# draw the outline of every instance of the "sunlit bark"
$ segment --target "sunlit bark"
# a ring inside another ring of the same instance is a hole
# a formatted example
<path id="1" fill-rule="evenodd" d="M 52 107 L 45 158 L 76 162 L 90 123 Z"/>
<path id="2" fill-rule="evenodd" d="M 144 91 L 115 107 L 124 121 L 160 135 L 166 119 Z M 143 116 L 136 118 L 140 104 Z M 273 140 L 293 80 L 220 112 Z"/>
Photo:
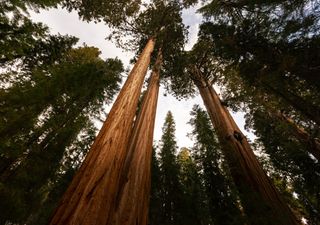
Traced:
<path id="1" fill-rule="evenodd" d="M 50 223 L 52 225 L 100 225 L 105 224 L 109 221 L 116 204 L 116 194 L 119 188 L 120 173 L 121 173 L 127 154 L 128 147 L 139 97 L 143 83 L 150 61 L 151 52 L 153 52 L 155 41 L 150 39 L 136 64 L 129 75 L 100 132 L 92 146 L 81 167 L 73 179 L 54 214 Z"/>
<path id="2" fill-rule="evenodd" d="M 239 192 L 242 204 L 250 224 L 268 225 L 275 224 L 279 225 L 300 224 L 289 208 L 282 199 L 275 187 L 263 170 L 252 150 L 246 138 L 242 133 L 234 121 L 228 110 L 221 103 L 219 97 L 211 85 L 203 77 L 200 71 L 194 69 L 194 80 L 199 90 L 212 122 L 215 128 L 227 162 L 230 168 L 231 174 Z"/>
<path id="3" fill-rule="evenodd" d="M 123 184 L 122 190 L 119 190 L 118 197 L 118 203 L 113 223 L 109 224 L 120 225 L 147 225 L 149 202 L 151 179 L 151 166 L 152 154 L 153 136 L 156 113 L 159 88 L 159 77 L 162 60 L 162 55 L 160 49 L 149 83 L 148 88 L 143 100 L 133 131 L 129 147 L 129 153 L 125 164 L 125 168 L 123 172 L 124 176 L 122 180 Z"/>

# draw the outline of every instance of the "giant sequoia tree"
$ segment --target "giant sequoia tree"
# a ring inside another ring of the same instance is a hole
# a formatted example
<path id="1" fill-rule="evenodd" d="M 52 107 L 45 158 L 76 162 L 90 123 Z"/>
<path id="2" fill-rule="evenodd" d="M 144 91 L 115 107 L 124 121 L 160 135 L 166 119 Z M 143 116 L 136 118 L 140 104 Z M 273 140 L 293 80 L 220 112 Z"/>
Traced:
<path id="1" fill-rule="evenodd" d="M 224 92 L 223 96 L 230 100 L 227 103 L 237 107 L 242 106 L 247 112 L 246 117 L 247 127 L 253 129 L 257 139 L 256 141 L 261 150 L 265 152 L 270 158 L 269 162 L 272 168 L 271 171 L 276 172 L 283 183 L 287 183 L 287 188 L 293 187 L 294 192 L 300 196 L 295 200 L 300 203 L 304 216 L 308 219 L 309 223 L 315 223 L 312 221 L 317 221 L 318 203 L 319 187 L 318 189 L 319 179 L 319 162 L 316 158 L 317 154 L 316 147 L 317 140 L 316 133 L 313 133 L 314 126 L 305 126 L 309 124 L 302 120 L 297 120 L 297 115 L 287 106 L 279 102 L 277 98 L 273 98 L 262 93 L 258 90 L 245 86 L 236 76 L 229 74 L 225 84 L 227 90 L 233 90 L 233 97 L 230 96 L 230 91 Z M 290 116 L 299 122 L 299 126 L 293 119 L 289 118 Z M 275 110 L 280 107 L 282 110 Z M 232 84 L 236 81 L 237 85 Z"/>
<path id="2" fill-rule="evenodd" d="M 140 19 L 136 21 L 136 30 L 140 30 L 141 33 L 135 34 L 136 38 L 130 43 L 131 47 L 135 43 L 141 44 L 147 36 L 153 33 L 157 33 L 157 41 L 156 48 L 157 56 L 154 65 L 153 71 L 150 78 L 148 88 L 143 98 L 143 101 L 133 129 L 126 159 L 123 170 L 121 175 L 119 189 L 117 195 L 117 201 L 116 218 L 114 223 L 125 224 L 134 224 L 136 220 L 140 224 L 147 224 L 150 187 L 150 171 L 153 133 L 153 125 L 155 121 L 156 105 L 158 96 L 161 65 L 170 62 L 174 54 L 182 51 L 185 39 L 184 34 L 185 30 L 181 18 L 181 7 L 179 2 L 172 2 L 167 4 L 160 1 L 154 1 L 148 10 L 142 14 Z M 140 201 L 140 206 L 134 203 Z"/>
<path id="3" fill-rule="evenodd" d="M 203 25 L 201 35 L 211 39 L 213 48 L 211 52 L 219 59 L 225 62 L 226 70 L 220 77 L 225 88 L 224 96 L 230 100 L 229 105 L 237 103 L 246 111 L 250 109 L 247 117 L 249 124 L 255 131 L 274 165 L 285 181 L 288 173 L 294 178 L 292 182 L 296 190 L 302 191 L 298 199 L 305 207 L 311 217 L 310 222 L 317 220 L 314 213 L 318 211 L 316 201 L 319 190 L 311 187 L 318 186 L 319 180 L 317 172 L 312 174 L 311 170 L 318 170 L 318 161 L 311 157 L 308 152 L 318 159 L 319 99 L 319 78 L 316 74 L 319 67 L 318 59 L 319 23 L 319 6 L 312 1 L 274 1 L 266 2 L 244 1 L 233 4 L 227 4 L 223 1 L 218 4 L 211 4 L 202 9 L 207 17 L 213 17 L 218 20 Z M 244 84 L 241 89 L 240 83 Z"/>
<path id="4" fill-rule="evenodd" d="M 146 137 L 140 136 L 139 131 L 141 125 L 138 119 L 135 129 L 131 130 L 139 96 L 145 74 L 150 61 L 150 57 L 154 47 L 155 39 L 159 43 L 157 49 L 165 59 L 175 50 L 179 49 L 184 42 L 184 37 L 183 35 L 184 29 L 179 12 L 180 6 L 176 1 L 170 4 L 165 4 L 156 0 L 146 10 L 141 12 L 133 21 L 133 26 L 126 23 L 119 25 L 118 29 L 114 32 L 113 36 L 121 44 L 119 32 L 127 31 L 128 34 L 134 35 L 135 39 L 129 44 L 134 46 L 135 43 L 147 43 L 121 92 L 91 150 L 88 154 L 84 163 L 75 177 L 65 195 L 52 220 L 51 224 L 64 223 L 70 223 L 84 221 L 89 221 L 93 224 L 100 223 L 111 223 L 114 219 L 114 210 L 118 213 L 116 221 L 124 221 L 127 216 L 119 201 L 127 201 L 128 197 L 121 196 L 129 193 L 124 187 L 123 177 L 127 176 L 128 167 L 138 163 L 131 160 L 130 157 L 137 158 L 130 152 L 135 151 L 135 142 L 139 143 Z M 85 204 L 85 198 L 89 194 L 96 197 L 92 197 L 89 204 Z M 173 48 L 168 48 L 161 43 L 172 43 L 176 43 Z M 93 176 L 86 181 L 85 174 L 94 172 Z M 155 102 L 157 95 L 153 95 L 150 102 Z M 138 175 L 131 175 L 133 180 L 137 178 Z M 146 106 L 142 105 L 142 111 L 144 111 Z M 101 161 L 97 164 L 96 159 L 99 158 Z M 95 209 L 100 204 L 100 210 Z M 105 160 L 102 159 L 102 155 L 105 155 Z M 129 181 L 127 187 L 132 182 L 136 181 Z M 169 32 L 174 36 L 169 37 Z M 149 165 L 152 159 L 149 157 Z M 69 200 L 75 198 L 75 202 Z M 110 167 L 112 161 L 114 166 Z M 144 45 L 137 45 L 141 48 Z M 147 95 L 148 99 L 152 96 Z M 92 149 L 98 149 L 96 152 Z M 107 190 L 103 187 L 109 187 Z M 134 211 L 131 210 L 132 216 Z"/>
<path id="5" fill-rule="evenodd" d="M 85 160 L 71 182 L 51 220 L 51 224 L 111 224 L 146 225 L 148 212 L 152 143 L 158 93 L 161 81 L 175 96 L 188 97 L 197 89 L 202 97 L 217 135 L 208 124 L 208 118 L 203 111 L 196 109 L 193 125 L 197 141 L 194 154 L 185 149 L 180 152 L 178 163 L 175 155 L 174 126 L 172 115 L 167 116 L 160 148 L 159 187 L 153 196 L 160 211 L 156 217 L 154 207 L 151 212 L 151 222 L 158 224 L 202 224 L 221 223 L 237 224 L 247 217 L 247 224 L 298 224 L 296 219 L 260 165 L 245 137 L 235 123 L 227 108 L 246 110 L 248 126 L 255 130 L 258 146 L 270 159 L 266 165 L 271 167 L 269 174 L 278 173 L 274 180 L 295 189 L 287 192 L 281 187 L 281 194 L 296 193 L 298 197 L 294 203 L 286 196 L 293 209 L 298 209 L 312 223 L 317 224 L 319 209 L 319 168 L 320 146 L 318 130 L 320 122 L 319 105 L 319 29 L 319 7 L 314 0 L 274 1 L 248 0 L 222 1 L 212 0 L 200 10 L 208 21 L 200 26 L 199 40 L 190 52 L 183 52 L 187 32 L 181 17 L 182 9 L 199 1 L 195 0 L 149 1 L 143 5 L 141 1 L 67 0 L 5 0 L 0 3 L 0 61 L 1 71 L 0 112 L 3 116 L 0 121 L 0 172 L 1 222 L 23 222 L 29 224 L 45 223 L 49 211 L 39 208 L 52 208 L 86 154 Z M 94 130 L 91 118 L 100 116 L 102 104 L 109 103 L 118 88 L 122 66 L 118 60 L 101 60 L 97 49 L 87 47 L 72 49 L 76 38 L 58 35 L 49 35 L 47 28 L 27 18 L 28 7 L 38 9 L 59 5 L 70 10 L 76 10 L 83 20 L 103 21 L 113 29 L 111 37 L 119 46 L 136 51 L 135 64 L 90 151 L 86 153 L 94 135 Z M 138 108 L 138 101 L 148 67 L 153 68 L 142 103 Z M 215 90 L 213 84 L 223 85 L 223 101 Z M 233 190 L 231 183 L 227 181 L 229 170 L 237 191 Z M 215 152 L 218 139 L 224 157 Z M 230 170 L 220 169 L 224 158 Z"/>
<path id="6" fill-rule="evenodd" d="M 147 90 L 143 96 L 143 98 L 135 123 L 128 148 L 128 152 L 121 177 L 120 182 L 119 189 L 117 193 L 116 211 L 113 220 L 113 224 L 128 224 L 128 225 L 137 223 L 142 225 L 146 225 L 148 221 L 149 197 L 151 181 L 151 167 L 153 136 L 159 89 L 159 83 L 162 58 L 162 51 L 160 50 L 157 57 L 153 70 L 150 77 Z M 135 203 L 139 201 L 139 205 Z"/>
<path id="7" fill-rule="evenodd" d="M 295 217 L 263 170 L 245 137 L 234 121 L 228 110 L 212 86 L 213 83 L 218 79 L 217 75 L 223 72 L 224 64 L 219 61 L 212 53 L 213 46 L 208 39 L 198 41 L 192 52 L 184 54 L 177 59 L 182 66 L 182 73 L 177 70 L 175 71 L 176 75 L 172 77 L 168 76 L 168 79 L 172 78 L 173 82 L 170 88 L 178 94 L 184 95 L 189 94 L 183 88 L 190 85 L 192 90 L 192 80 L 198 89 L 203 100 L 215 129 L 224 154 L 229 165 L 232 176 L 239 191 L 241 200 L 247 215 L 251 223 L 268 224 L 272 224 L 275 220 L 279 224 L 298 224 Z M 266 211 L 270 212 L 266 215 Z M 212 47 L 208 48 L 211 44 Z"/>
<path id="8" fill-rule="evenodd" d="M 151 38 L 145 48 L 130 74 L 110 112 L 100 132 L 81 166 L 63 197 L 51 221 L 51 224 L 70 224 L 77 223 L 96 224 L 107 223 L 112 217 L 111 213 L 115 206 L 116 193 L 118 189 L 120 173 L 124 163 L 136 109 L 142 84 L 150 61 L 150 57 L 154 47 L 154 40 Z"/>

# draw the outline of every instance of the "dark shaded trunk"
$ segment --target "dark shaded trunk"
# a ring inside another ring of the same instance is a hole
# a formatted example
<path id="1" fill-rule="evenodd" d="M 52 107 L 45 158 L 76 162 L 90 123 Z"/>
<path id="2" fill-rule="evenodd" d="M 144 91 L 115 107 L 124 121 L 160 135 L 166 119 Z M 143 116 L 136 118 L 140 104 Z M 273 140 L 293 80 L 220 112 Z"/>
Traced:
<path id="1" fill-rule="evenodd" d="M 159 88 L 160 69 L 162 61 L 162 54 L 160 49 L 149 83 L 148 88 L 143 100 L 132 134 L 129 146 L 128 155 L 124 166 L 123 177 L 121 180 L 122 186 L 118 193 L 118 198 L 116 212 L 114 220 L 111 224 L 116 225 L 147 225 L 151 179 L 151 166 L 152 154 L 153 136 L 156 113 Z"/>
<path id="2" fill-rule="evenodd" d="M 50 222 L 51 225 L 69 225 L 73 224 L 82 225 L 100 225 L 107 224 L 114 211 L 116 200 L 116 194 L 119 188 L 119 181 L 121 172 L 127 155 L 128 145 L 130 138 L 139 97 L 143 83 L 150 61 L 150 57 L 155 43 L 154 38 L 149 40 L 139 59 L 130 73 L 101 130 L 79 170 L 76 174 L 64 195 Z"/>
<path id="3" fill-rule="evenodd" d="M 283 200 L 273 184 L 263 170 L 252 150 L 246 138 L 242 133 L 236 124 L 228 111 L 221 103 L 221 101 L 212 86 L 206 81 L 198 70 L 195 70 L 195 81 L 213 124 L 217 133 L 218 138 L 230 169 L 231 173 L 240 195 L 241 201 L 250 224 L 255 225 L 283 225 L 300 224 L 295 216 Z"/>
<path id="4" fill-rule="evenodd" d="M 306 101 L 306 100 L 294 93 L 290 92 L 283 87 L 277 87 L 273 86 L 266 82 L 261 82 L 262 85 L 268 90 L 277 95 L 283 99 L 303 115 L 307 118 L 311 120 L 320 126 L 320 107 Z"/>
<path id="5" fill-rule="evenodd" d="M 308 152 L 311 154 L 320 162 L 320 141 L 316 138 L 314 138 L 307 132 L 302 128 L 297 125 L 294 121 L 286 116 L 280 112 L 272 112 L 271 114 L 277 118 L 281 121 L 285 122 L 290 128 L 290 130 L 293 136 L 297 138 L 300 142 L 306 145 L 307 147 Z"/>

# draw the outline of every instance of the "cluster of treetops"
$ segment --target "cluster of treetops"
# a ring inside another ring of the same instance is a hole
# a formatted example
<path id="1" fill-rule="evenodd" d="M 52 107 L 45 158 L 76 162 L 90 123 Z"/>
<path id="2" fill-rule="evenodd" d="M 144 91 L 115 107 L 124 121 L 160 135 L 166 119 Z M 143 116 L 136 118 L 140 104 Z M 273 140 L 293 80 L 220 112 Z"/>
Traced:
<path id="1" fill-rule="evenodd" d="M 199 2 L 195 0 L 153 0 L 146 3 L 134 0 L 2 0 L 0 4 L 0 206 L 0 224 L 47 224 L 60 199 L 83 161 L 97 133 L 94 123 L 107 117 L 103 108 L 112 102 L 120 88 L 125 71 L 120 59 L 101 59 L 99 49 L 87 46 L 75 47 L 78 38 L 66 35 L 52 35 L 44 24 L 32 22 L 27 11 L 60 7 L 77 11 L 82 20 L 104 22 L 113 30 L 109 38 L 122 48 L 135 52 L 136 56 L 131 62 L 136 62 L 146 44 L 153 40 L 154 50 L 151 56 L 150 68 L 157 64 L 161 54 L 160 82 L 168 92 L 179 99 L 192 97 L 200 92 L 207 110 L 195 105 L 190 115 L 194 145 L 191 149 L 183 148 L 177 153 L 174 118 L 169 111 L 165 120 L 161 141 L 154 148 L 151 167 L 151 187 L 148 225 L 239 224 L 261 225 L 266 224 L 282 225 L 299 224 L 304 220 L 311 225 L 320 225 L 320 24 L 320 3 L 316 0 L 211 0 Z M 188 33 L 182 19 L 182 11 L 195 5 L 201 5 L 197 11 L 204 16 L 199 28 L 198 41 L 189 52 L 184 50 Z M 230 116 L 229 110 L 245 112 L 246 128 L 254 133 L 257 138 L 249 144 Z M 213 87 L 220 87 L 220 98 L 216 93 Z"/>

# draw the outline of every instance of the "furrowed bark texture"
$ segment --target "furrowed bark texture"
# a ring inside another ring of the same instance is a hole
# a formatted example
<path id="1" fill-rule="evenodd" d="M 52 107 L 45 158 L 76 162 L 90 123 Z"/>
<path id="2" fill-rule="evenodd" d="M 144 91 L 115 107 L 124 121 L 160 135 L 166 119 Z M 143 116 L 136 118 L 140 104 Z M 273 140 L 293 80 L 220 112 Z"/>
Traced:
<path id="1" fill-rule="evenodd" d="M 122 190 L 119 190 L 117 205 L 114 221 L 109 224 L 118 225 L 147 225 L 149 202 L 151 179 L 151 166 L 152 154 L 153 136 L 156 113 L 159 88 L 160 69 L 162 61 L 162 54 L 160 49 L 149 83 L 148 88 L 143 100 L 132 134 L 129 147 L 129 153 L 125 163 L 122 182 L 123 183 Z"/>
<path id="2" fill-rule="evenodd" d="M 73 179 L 54 214 L 50 223 L 52 225 L 105 225 L 114 210 L 120 175 L 127 155 L 127 147 L 130 137 L 139 97 L 143 83 L 150 61 L 150 57 L 154 47 L 155 41 L 150 39 L 137 62 L 129 75 L 127 80 L 123 87 L 106 120 L 81 167 Z"/>
<path id="3" fill-rule="evenodd" d="M 246 139 L 234 121 L 227 109 L 222 104 L 217 94 L 211 85 L 201 75 L 199 70 L 195 75 L 196 79 L 196 83 L 215 129 L 231 172 L 232 176 L 240 194 L 241 201 L 250 224 L 255 225 L 293 225 L 300 224 L 289 208 L 282 199 L 272 182 L 269 179 L 259 163 Z"/>

